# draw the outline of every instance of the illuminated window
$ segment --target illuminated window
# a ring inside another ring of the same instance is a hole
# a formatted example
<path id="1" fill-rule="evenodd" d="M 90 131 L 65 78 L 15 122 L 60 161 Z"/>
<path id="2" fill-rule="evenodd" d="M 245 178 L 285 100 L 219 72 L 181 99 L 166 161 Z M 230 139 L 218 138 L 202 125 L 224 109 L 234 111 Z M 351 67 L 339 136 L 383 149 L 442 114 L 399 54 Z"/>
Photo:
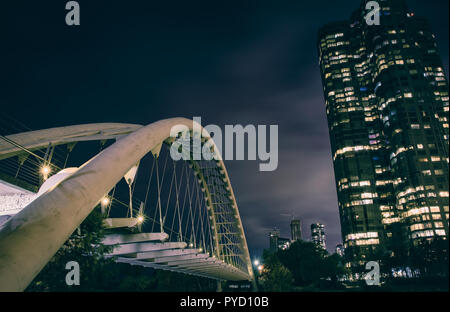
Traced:
<path id="1" fill-rule="evenodd" d="M 431 212 L 440 212 L 439 206 L 431 206 L 430 208 Z"/>

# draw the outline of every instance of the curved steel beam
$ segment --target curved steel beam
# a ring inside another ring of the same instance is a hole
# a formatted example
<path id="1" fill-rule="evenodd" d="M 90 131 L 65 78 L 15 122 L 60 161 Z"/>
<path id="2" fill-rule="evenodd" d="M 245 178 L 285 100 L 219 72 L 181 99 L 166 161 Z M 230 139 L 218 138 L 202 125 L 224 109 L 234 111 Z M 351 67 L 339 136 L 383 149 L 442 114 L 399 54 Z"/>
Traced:
<path id="1" fill-rule="evenodd" d="M 197 172 L 198 176 L 207 199 L 207 211 L 209 215 L 211 218 L 214 236 L 215 254 L 215 256 L 219 259 L 223 260 L 223 257 L 221 255 L 219 245 L 219 236 L 217 228 L 216 219 L 214 208 L 212 204 L 212 197 L 207 183 L 196 161 L 191 161 L 193 168 L 194 171 Z"/>
<path id="2" fill-rule="evenodd" d="M 47 147 L 50 143 L 52 146 L 83 141 L 92 141 L 114 139 L 131 133 L 142 127 L 142 125 L 118 123 L 95 123 L 91 124 L 77 125 L 38 130 L 20 133 L 6 136 L 6 138 L 31 151 Z M 18 155 L 18 154 L 23 153 L 22 149 L 3 140 L 0 140 L 0 160 Z"/>

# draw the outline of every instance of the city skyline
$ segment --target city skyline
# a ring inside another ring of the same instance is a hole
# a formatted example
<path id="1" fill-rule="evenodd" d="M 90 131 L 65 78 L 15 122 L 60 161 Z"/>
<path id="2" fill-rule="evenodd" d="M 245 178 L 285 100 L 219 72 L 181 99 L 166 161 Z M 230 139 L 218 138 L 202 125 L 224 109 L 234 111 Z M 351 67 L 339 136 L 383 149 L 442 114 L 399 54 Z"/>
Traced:
<path id="1" fill-rule="evenodd" d="M 3 52 L 5 60 L 17 55 L 28 54 L 32 48 L 37 52 L 32 56 L 22 57 L 21 65 L 14 62 L 6 64 L 2 84 L 5 88 L 1 101 L 6 104 L 5 112 L 33 129 L 80 123 L 108 121 L 136 122 L 146 124 L 168 115 L 201 116 L 209 122 L 218 124 L 235 123 L 280 123 L 280 158 L 283 163 L 276 173 L 266 174 L 257 172 L 257 163 L 228 162 L 230 176 L 237 191 L 236 195 L 252 253 L 259 254 L 266 243 L 266 236 L 273 223 L 285 224 L 281 234 L 289 233 L 289 223 L 281 214 L 293 211 L 307 224 L 318 222 L 326 224 L 330 251 L 341 241 L 340 228 L 329 141 L 316 50 L 316 34 L 319 27 L 328 22 L 347 18 L 360 1 L 350 1 L 346 7 L 331 0 L 326 13 L 320 10 L 323 4 L 291 4 L 271 15 L 272 5 L 264 4 L 253 21 L 248 21 L 230 7 L 205 7 L 213 13 L 225 9 L 239 21 L 233 26 L 226 17 L 213 22 L 200 12 L 197 21 L 179 18 L 157 27 L 159 20 L 126 19 L 125 30 L 116 30 L 117 37 L 99 35 L 105 30 L 109 16 L 117 17 L 122 7 L 109 7 L 103 17 L 88 12 L 81 32 L 52 29 L 61 21 L 52 19 L 51 14 L 58 9 L 50 8 L 38 19 L 46 21 L 40 27 L 30 26 L 35 20 L 30 12 L 29 24 L 13 24 L 22 37 L 9 34 L 6 39 L 11 49 Z M 444 62 L 445 73 L 448 77 L 448 48 L 445 43 L 448 37 L 448 19 L 435 17 L 432 21 Z M 449 2 L 435 2 L 433 6 L 416 1 L 409 1 L 410 7 L 431 16 L 444 16 Z M 195 49 L 188 45 L 180 47 L 163 37 L 182 39 L 174 35 L 180 30 L 176 22 L 188 27 L 185 32 L 195 45 Z M 213 31 L 200 31 L 200 35 L 194 35 L 204 23 L 213 23 Z M 148 55 L 167 64 L 178 58 L 172 67 L 158 66 Z M 89 4 L 93 10 L 86 8 L 86 12 L 104 11 L 102 4 Z M 82 71 L 89 67 L 97 69 L 91 77 L 85 76 Z M 231 39 L 242 27 L 247 30 L 239 38 Z M 132 108 L 122 113 L 123 103 L 130 103 Z M 224 61 L 232 65 L 225 69 L 218 64 Z M 152 43 L 142 43 L 150 32 Z M 278 114 L 272 113 L 275 105 L 282 108 Z M 165 8 L 148 5 L 148 11 Z M 70 106 L 79 107 L 83 113 L 72 110 Z M 244 9 L 248 14 L 254 8 L 250 6 Z M 248 63 L 248 57 L 261 55 Z M 303 225 L 302 233 L 310 233 Z M 94 46 L 101 52 L 92 53 Z M 155 53 L 155 45 L 162 49 Z M 24 87 L 30 92 L 20 93 Z M 178 18 L 184 8 L 179 8 Z M 145 103 L 154 103 L 149 108 Z M 236 110 L 242 112 L 238 117 Z"/>

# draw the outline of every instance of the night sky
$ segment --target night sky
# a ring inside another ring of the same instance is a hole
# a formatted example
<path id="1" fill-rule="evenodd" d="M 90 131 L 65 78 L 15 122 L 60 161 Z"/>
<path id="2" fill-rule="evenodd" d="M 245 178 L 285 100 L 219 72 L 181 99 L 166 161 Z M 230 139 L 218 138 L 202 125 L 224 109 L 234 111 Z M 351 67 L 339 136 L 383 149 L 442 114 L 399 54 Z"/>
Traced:
<path id="1" fill-rule="evenodd" d="M 283 236 L 289 237 L 290 214 L 302 219 L 304 238 L 310 239 L 309 226 L 313 221 L 326 224 L 328 249 L 332 251 L 341 240 L 339 217 L 328 131 L 316 48 L 317 30 L 328 22 L 348 19 L 361 0 L 295 1 L 196 0 L 192 1 L 78 1 L 81 8 L 81 26 L 71 27 L 65 25 L 65 1 L 55 1 L 10 1 L 0 4 L 0 98 L 1 112 L 13 117 L 33 129 L 97 122 L 121 122 L 147 124 L 164 118 L 201 116 L 203 125 L 216 124 L 222 127 L 226 124 L 279 124 L 279 166 L 275 172 L 258 172 L 258 161 L 227 161 L 226 165 L 233 185 L 251 252 L 256 255 L 268 246 L 268 231 L 277 226 Z M 431 20 L 448 76 L 449 0 L 416 0 L 408 2 L 412 11 Z"/>

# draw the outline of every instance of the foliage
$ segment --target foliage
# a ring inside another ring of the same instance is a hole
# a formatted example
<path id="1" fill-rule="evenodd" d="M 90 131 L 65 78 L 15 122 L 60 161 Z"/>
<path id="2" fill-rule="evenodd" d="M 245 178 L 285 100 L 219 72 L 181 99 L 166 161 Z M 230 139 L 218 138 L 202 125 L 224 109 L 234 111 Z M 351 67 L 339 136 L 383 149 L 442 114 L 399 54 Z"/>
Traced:
<path id="1" fill-rule="evenodd" d="M 113 259 L 105 259 L 104 255 L 112 250 L 112 246 L 106 246 L 101 243 L 105 233 L 102 223 L 104 218 L 97 208 L 93 211 L 63 245 L 50 261 L 36 277 L 28 287 L 26 291 L 91 291 L 98 290 L 104 280 L 108 278 L 108 272 L 105 268 L 112 263 Z M 69 261 L 75 261 L 79 263 L 80 269 L 80 285 L 68 286 L 65 281 L 65 277 L 68 272 L 65 267 Z"/>
<path id="2" fill-rule="evenodd" d="M 264 270 L 261 277 L 261 281 L 265 290 L 282 291 L 290 290 L 294 286 L 307 287 L 305 286 L 324 287 L 333 287 L 338 286 L 340 277 L 344 276 L 347 272 L 342 264 L 342 260 L 340 256 L 336 254 L 330 255 L 320 247 L 313 243 L 302 241 L 297 241 L 285 250 L 280 250 L 275 253 L 264 252 Z M 328 283 L 323 282 L 328 280 Z"/>
<path id="3" fill-rule="evenodd" d="M 292 274 L 279 260 L 276 254 L 273 254 L 267 251 L 264 251 L 264 268 L 259 279 L 262 284 L 262 289 L 265 291 L 279 292 L 288 291 L 292 290 L 293 281 L 294 281 Z"/>
<path id="4" fill-rule="evenodd" d="M 421 277 L 436 277 L 449 276 L 449 245 L 448 240 L 440 239 L 437 238 L 430 241 L 423 240 L 416 246 L 411 249 L 410 258 L 411 267 L 419 271 Z"/>
<path id="5" fill-rule="evenodd" d="M 382 269 L 384 274 L 391 275 L 393 271 L 401 272 L 405 275 L 409 272 L 408 277 L 429 279 L 430 278 L 448 278 L 449 274 L 449 244 L 447 240 L 436 238 L 430 241 L 424 239 L 420 240 L 416 246 L 411 246 L 407 252 L 397 253 L 393 255 L 388 254 L 381 257 Z"/>
<path id="6" fill-rule="evenodd" d="M 311 242 L 297 241 L 291 245 L 288 249 L 278 251 L 278 256 L 280 260 L 292 273 L 297 286 L 303 286 L 317 283 L 322 279 L 328 279 L 336 281 L 340 275 L 344 275 L 345 271 L 342 265 L 340 256 L 336 254 L 331 256 L 322 248 Z"/>

